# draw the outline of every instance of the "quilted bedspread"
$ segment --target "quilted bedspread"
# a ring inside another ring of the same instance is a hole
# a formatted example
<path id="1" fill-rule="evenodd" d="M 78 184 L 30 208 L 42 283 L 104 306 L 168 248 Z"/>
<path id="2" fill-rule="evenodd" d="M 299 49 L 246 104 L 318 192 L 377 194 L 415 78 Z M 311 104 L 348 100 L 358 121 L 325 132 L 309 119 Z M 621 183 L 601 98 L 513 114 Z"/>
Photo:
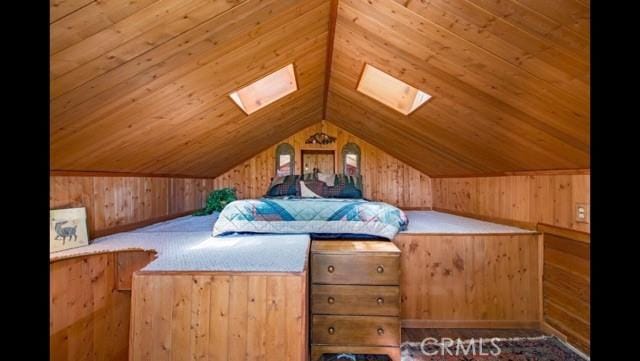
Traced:
<path id="1" fill-rule="evenodd" d="M 360 199 L 330 199 L 326 198 L 318 199 L 282 199 L 265 198 L 259 199 L 238 200 L 228 204 L 222 211 L 213 227 L 213 235 L 217 236 L 236 233 L 324 234 L 361 235 L 380 237 L 391 239 L 400 231 L 406 230 L 408 223 L 408 219 L 402 210 L 383 202 L 372 202 Z"/>

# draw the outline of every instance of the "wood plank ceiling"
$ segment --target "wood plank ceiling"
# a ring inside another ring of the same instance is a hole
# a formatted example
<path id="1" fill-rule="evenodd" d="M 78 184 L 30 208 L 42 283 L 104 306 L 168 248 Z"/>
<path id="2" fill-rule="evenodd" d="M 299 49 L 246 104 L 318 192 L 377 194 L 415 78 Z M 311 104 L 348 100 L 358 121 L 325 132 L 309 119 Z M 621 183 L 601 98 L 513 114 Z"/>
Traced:
<path id="1" fill-rule="evenodd" d="M 51 21 L 51 170 L 112 171 L 146 174 L 213 176 L 220 174 L 284 137 L 288 136 L 320 120 L 322 116 L 330 3 L 326 0 L 223 1 L 219 0 L 116 0 L 94 1 L 52 0 Z M 227 95 L 231 92 L 290 63 L 294 63 L 300 90 L 247 117 Z"/>
<path id="2" fill-rule="evenodd" d="M 202 177 L 215 177 L 265 148 L 324 118 L 431 176 L 498 174 L 512 171 L 589 168 L 589 98 L 589 0 L 239 0 L 51 0 L 51 169 L 56 170 L 103 171 Z M 434 96 L 429 102 L 409 116 L 401 115 L 354 90 L 366 62 Z M 247 117 L 226 94 L 290 63 L 295 63 L 300 90 Z"/>
<path id="3" fill-rule="evenodd" d="M 496 174 L 520 170 L 589 168 L 589 0 L 403 0 L 340 0 L 338 7 L 326 118 L 431 176 Z M 428 103 L 409 116 L 404 116 L 355 91 L 359 77 L 366 62 L 432 95 Z"/>

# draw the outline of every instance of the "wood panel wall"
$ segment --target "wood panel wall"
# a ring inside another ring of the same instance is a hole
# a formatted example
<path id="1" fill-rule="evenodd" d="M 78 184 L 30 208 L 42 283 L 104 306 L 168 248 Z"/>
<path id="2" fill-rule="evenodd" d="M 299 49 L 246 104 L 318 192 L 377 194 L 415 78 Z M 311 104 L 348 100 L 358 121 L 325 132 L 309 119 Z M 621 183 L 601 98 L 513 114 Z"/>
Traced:
<path id="1" fill-rule="evenodd" d="M 320 122 L 272 146 L 216 178 L 197 178 L 159 177 L 109 174 L 105 175 L 51 175 L 50 180 L 50 208 L 86 207 L 90 237 L 94 237 L 124 230 L 126 226 L 131 228 L 181 215 L 202 207 L 208 194 L 213 190 L 224 187 L 236 187 L 239 198 L 255 198 L 264 195 L 275 172 L 275 148 L 279 143 L 288 142 L 295 147 L 296 174 L 301 172 L 301 149 L 327 149 L 336 151 L 336 168 L 340 173 L 342 169 L 341 149 L 348 141 L 360 145 L 362 157 L 361 163 L 366 198 L 387 202 L 403 208 L 428 208 L 432 207 L 431 190 L 431 178 L 391 156 L 378 148 L 327 122 Z M 336 143 L 325 146 L 304 144 L 307 138 L 320 130 L 337 137 Z"/>
<path id="2" fill-rule="evenodd" d="M 215 183 L 213 179 L 121 176 L 66 176 L 52 175 L 50 179 L 50 208 L 87 207 L 87 224 L 91 238 L 123 230 L 128 226 L 135 227 L 181 215 L 202 207 L 210 191 L 214 189 Z"/>
<path id="3" fill-rule="evenodd" d="M 128 361 L 129 327 L 131 293 L 118 290 L 118 279 L 125 279 L 121 271 L 118 277 L 117 263 L 118 254 L 126 254 L 128 259 L 134 259 L 139 268 L 143 267 L 150 259 L 148 252 L 123 252 L 119 253 L 107 253 L 55 261 L 50 264 L 50 361 Z M 132 273 L 127 273 L 130 278 Z"/>
<path id="4" fill-rule="evenodd" d="M 544 303 L 544 321 L 550 326 L 565 336 L 568 342 L 585 352 L 590 354 L 590 237 L 585 238 L 583 234 L 574 235 L 570 232 L 554 230 L 550 227 L 545 227 L 544 240 L 544 278 L 543 287 Z"/>
<path id="5" fill-rule="evenodd" d="M 473 215 L 525 223 L 534 228 L 536 223 L 542 223 L 585 232 L 590 232 L 590 224 L 575 222 L 575 207 L 576 203 L 590 204 L 590 176 L 587 171 L 579 174 L 555 174 L 519 175 L 495 177 L 463 178 L 432 178 L 434 209 L 448 210 Z"/>
<path id="6" fill-rule="evenodd" d="M 431 179 L 423 173 L 391 156 L 387 153 L 327 121 L 323 121 L 307 128 L 288 138 L 284 139 L 220 176 L 216 178 L 216 187 L 221 185 L 235 187 L 242 198 L 252 198 L 264 195 L 271 180 L 275 173 L 275 150 L 278 144 L 286 142 L 292 145 L 295 149 L 295 168 L 298 175 L 301 171 L 301 149 L 325 149 L 336 150 L 336 170 L 341 173 L 343 168 L 341 153 L 342 147 L 349 142 L 357 143 L 361 150 L 362 158 L 361 162 L 364 185 L 365 198 L 386 202 L 400 207 L 411 208 L 428 208 L 432 206 L 431 191 Z M 322 131 L 337 138 L 336 143 L 329 145 L 305 145 L 305 140 L 314 133 Z"/>
<path id="7" fill-rule="evenodd" d="M 401 250 L 401 282 L 402 304 L 401 315 L 404 327 L 495 327 L 499 328 L 538 327 L 541 319 L 541 288 L 542 276 L 540 268 L 541 252 L 539 234 L 501 235 L 440 235 L 400 234 L 392 240 Z"/>
<path id="8" fill-rule="evenodd" d="M 307 271 L 299 274 L 217 273 L 183 274 L 137 273 L 133 279 L 132 308 L 131 361 L 149 360 L 158 361 L 199 360 L 225 360 L 303 361 L 308 359 L 307 326 Z"/>

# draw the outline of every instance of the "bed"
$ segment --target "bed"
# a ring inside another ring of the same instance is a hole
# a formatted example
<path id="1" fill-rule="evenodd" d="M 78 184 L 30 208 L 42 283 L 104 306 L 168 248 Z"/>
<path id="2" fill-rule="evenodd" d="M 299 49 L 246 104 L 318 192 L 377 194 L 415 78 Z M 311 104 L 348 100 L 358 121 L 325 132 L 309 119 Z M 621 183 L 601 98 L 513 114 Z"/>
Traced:
<path id="1" fill-rule="evenodd" d="M 406 230 L 408 225 L 408 218 L 402 210 L 386 203 L 369 201 L 363 199 L 305 198 L 284 197 L 240 200 L 229 203 L 221 212 L 213 228 L 213 236 L 221 236 L 233 234 L 262 234 L 266 233 L 289 234 L 308 234 L 313 238 L 380 238 L 393 239 L 397 233 Z"/>

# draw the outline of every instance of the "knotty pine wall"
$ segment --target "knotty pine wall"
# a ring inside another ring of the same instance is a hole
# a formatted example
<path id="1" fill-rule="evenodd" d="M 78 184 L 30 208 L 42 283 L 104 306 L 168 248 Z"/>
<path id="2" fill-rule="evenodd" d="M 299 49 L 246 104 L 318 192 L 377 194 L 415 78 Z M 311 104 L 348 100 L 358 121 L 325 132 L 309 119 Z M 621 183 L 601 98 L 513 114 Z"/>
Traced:
<path id="1" fill-rule="evenodd" d="M 544 322 L 556 331 L 564 335 L 568 342 L 588 354 L 590 353 L 590 236 L 580 232 L 575 232 L 553 227 L 540 227 L 544 234 L 544 275 L 543 279 L 544 313 Z"/>
<path id="2" fill-rule="evenodd" d="M 91 238 L 123 230 L 127 226 L 133 227 L 178 216 L 202 207 L 207 196 L 216 186 L 214 179 L 177 178 L 157 177 L 116 176 L 79 176 L 51 175 L 50 180 L 50 209 L 77 207 L 87 207 L 87 224 Z"/>
<path id="3" fill-rule="evenodd" d="M 401 250 L 401 264 L 402 320 L 405 327 L 413 328 L 432 327 L 499 327 L 522 328 L 537 327 L 540 321 L 541 253 L 539 235 L 533 234 L 472 235 L 468 234 L 450 235 L 424 234 L 398 234 L 393 241 Z"/>
<path id="4" fill-rule="evenodd" d="M 217 178 L 215 183 L 236 188 L 241 198 L 255 198 L 264 194 L 274 174 L 275 160 L 275 150 L 278 144 L 286 142 L 292 145 L 295 149 L 296 174 L 301 173 L 301 150 L 306 149 L 327 149 L 336 151 L 336 172 L 342 173 L 343 166 L 341 156 L 342 147 L 349 142 L 359 145 L 362 157 L 361 163 L 364 186 L 364 196 L 369 199 L 386 202 L 404 208 L 428 208 L 432 207 L 431 179 L 423 173 L 391 156 L 385 152 L 327 121 L 323 121 L 307 128 L 286 139 L 280 141 L 261 153 L 237 166 Z M 337 138 L 335 144 L 325 145 L 308 145 L 304 142 L 310 135 L 322 131 Z"/>
<path id="5" fill-rule="evenodd" d="M 54 261 L 50 265 L 50 361 L 100 360 L 123 361 L 128 359 L 131 294 L 123 284 L 131 284 L 132 273 L 145 266 L 153 257 L 151 253 L 135 251 L 96 254 Z"/>
<path id="6" fill-rule="evenodd" d="M 214 179 L 198 178 L 147 177 L 110 175 L 65 175 L 53 174 L 50 178 L 50 208 L 86 207 L 90 238 L 122 230 L 126 227 L 135 227 L 185 214 L 203 206 L 207 196 L 212 190 L 224 187 L 235 187 L 240 198 L 255 198 L 264 195 L 274 174 L 276 145 L 286 141 L 295 147 L 296 154 L 296 174 L 301 172 L 301 149 L 336 149 L 336 171 L 341 172 L 343 166 L 340 155 L 343 145 L 352 141 L 360 146 L 362 157 L 361 162 L 365 195 L 369 199 L 383 201 L 405 208 L 430 208 L 432 204 L 431 191 L 431 178 L 391 156 L 378 148 L 327 122 L 322 122 L 308 128 L 280 142 Z M 306 145 L 304 140 L 320 130 L 337 137 L 336 143 L 329 145 Z"/>
<path id="7" fill-rule="evenodd" d="M 160 272 L 139 272 L 134 275 L 131 308 L 131 332 L 129 361 L 153 360 L 175 361 L 192 360 L 229 360 L 304 361 L 308 360 L 308 316 L 307 312 L 308 288 L 307 271 L 298 273 L 220 272 L 194 273 L 182 272 L 170 275 Z"/>
<path id="8" fill-rule="evenodd" d="M 543 233 L 544 246 L 543 253 L 543 316 L 544 322 L 566 337 L 569 342 L 586 353 L 590 353 L 590 324 L 589 320 L 590 308 L 590 260 L 589 241 L 590 223 L 580 223 L 575 221 L 575 211 L 576 203 L 590 204 L 590 178 L 589 171 L 576 173 L 519 175 L 495 177 L 461 178 L 433 178 L 433 207 L 437 210 L 446 210 L 483 218 L 487 218 L 519 223 L 533 227 L 537 224 L 547 224 L 553 227 L 537 226 Z M 566 235 L 577 235 L 572 239 Z M 549 229 L 553 229 L 556 234 L 550 233 Z"/>
<path id="9" fill-rule="evenodd" d="M 534 227 L 536 223 L 543 223 L 559 227 L 585 232 L 590 232 L 590 223 L 579 223 L 575 221 L 575 203 L 590 203 L 590 177 L 588 170 L 575 174 L 552 174 L 518 175 L 494 177 L 462 178 L 432 178 L 433 196 L 433 208 L 458 212 L 478 216 L 527 223 Z"/>

